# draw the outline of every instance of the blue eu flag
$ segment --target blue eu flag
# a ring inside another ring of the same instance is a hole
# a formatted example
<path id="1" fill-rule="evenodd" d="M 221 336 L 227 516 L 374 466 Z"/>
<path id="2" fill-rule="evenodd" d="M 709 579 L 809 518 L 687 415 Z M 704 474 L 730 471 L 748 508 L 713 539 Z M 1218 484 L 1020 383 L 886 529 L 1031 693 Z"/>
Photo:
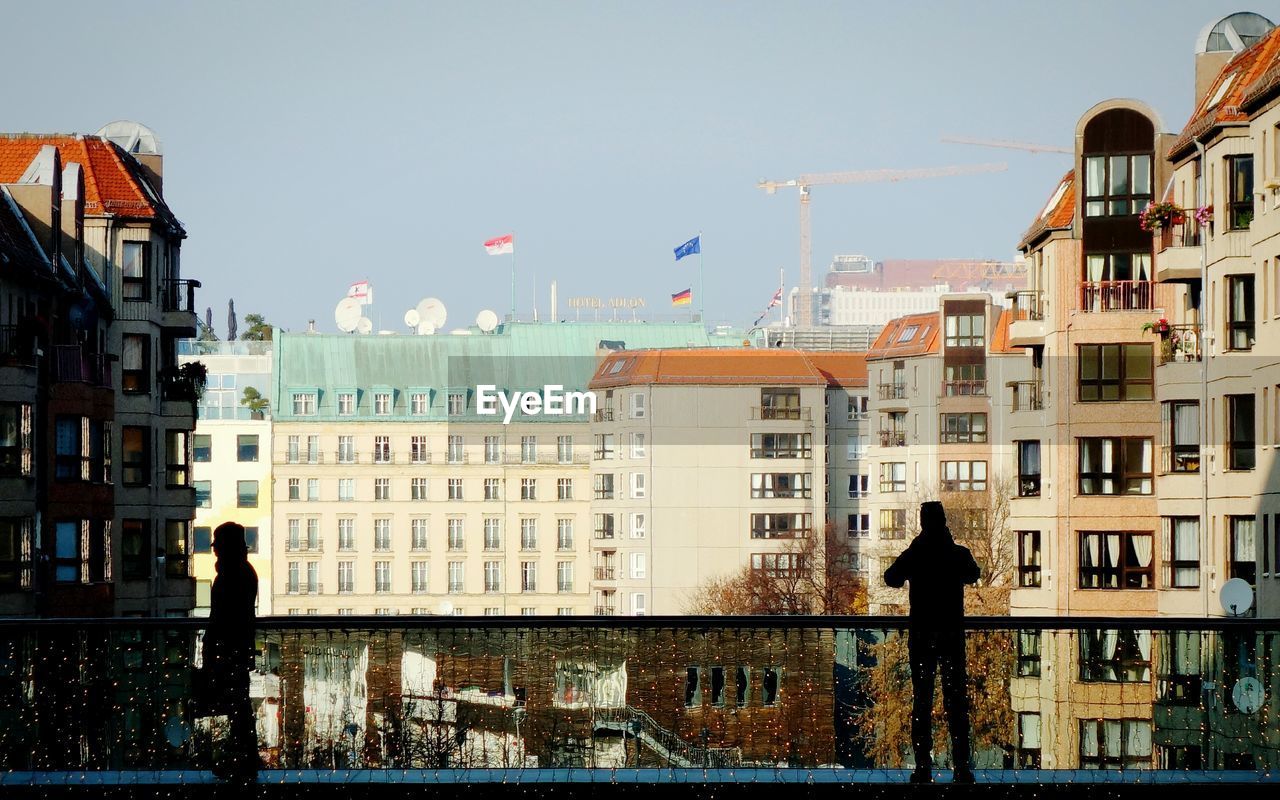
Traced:
<path id="1" fill-rule="evenodd" d="M 700 253 L 700 235 L 695 237 L 674 249 L 675 258 L 676 262 L 686 256 Z"/>

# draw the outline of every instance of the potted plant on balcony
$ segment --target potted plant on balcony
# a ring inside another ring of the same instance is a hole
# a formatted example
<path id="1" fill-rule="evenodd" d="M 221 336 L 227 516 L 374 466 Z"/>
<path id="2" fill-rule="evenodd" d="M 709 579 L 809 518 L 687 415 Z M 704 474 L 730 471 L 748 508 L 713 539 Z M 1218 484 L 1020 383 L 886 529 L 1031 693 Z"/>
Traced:
<path id="1" fill-rule="evenodd" d="M 1178 206 L 1170 202 L 1163 202 L 1157 203 L 1149 202 L 1140 215 L 1140 225 L 1143 231 L 1156 232 L 1167 226 L 1182 224 L 1186 217 L 1186 212 Z"/>
<path id="2" fill-rule="evenodd" d="M 1144 323 L 1142 327 L 1142 332 L 1150 332 L 1165 337 L 1169 335 L 1171 331 L 1171 326 L 1168 320 L 1163 317 L 1155 321 Z"/>
<path id="3" fill-rule="evenodd" d="M 260 420 L 264 419 L 265 412 L 269 407 L 269 400 L 261 395 L 261 393 L 254 387 L 250 386 L 246 386 L 241 399 L 240 404 L 248 408 L 252 420 Z"/>

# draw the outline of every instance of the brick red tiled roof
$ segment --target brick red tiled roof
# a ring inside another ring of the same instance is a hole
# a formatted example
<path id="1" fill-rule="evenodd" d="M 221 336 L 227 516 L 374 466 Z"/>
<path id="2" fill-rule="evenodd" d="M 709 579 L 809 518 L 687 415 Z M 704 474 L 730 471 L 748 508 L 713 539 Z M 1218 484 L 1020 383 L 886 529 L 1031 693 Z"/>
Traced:
<path id="1" fill-rule="evenodd" d="M 1070 228 L 1074 221 L 1075 199 L 1075 180 L 1074 169 L 1067 172 L 1055 187 L 1037 218 L 1023 235 L 1019 245 L 1020 250 L 1048 231 Z"/>
<path id="2" fill-rule="evenodd" d="M 938 336 L 939 312 L 925 312 L 901 317 L 891 320 L 884 328 L 866 354 L 867 360 L 877 360 L 921 355 L 938 352 Z"/>
<path id="3" fill-rule="evenodd" d="M 1175 159 L 1190 151 L 1196 139 L 1219 125 L 1246 122 L 1249 116 L 1243 107 L 1277 81 L 1277 68 L 1280 64 L 1280 28 L 1275 28 L 1254 44 L 1238 54 L 1223 67 L 1169 151 L 1169 158 Z M 1223 90 L 1223 84 L 1227 82 L 1231 84 Z M 1210 105 L 1216 96 L 1218 101 Z"/>
<path id="4" fill-rule="evenodd" d="M 58 148 L 62 165 L 74 162 L 82 165 L 85 185 L 85 215 L 90 216 L 109 214 L 127 217 L 151 218 L 160 215 L 172 217 L 161 202 L 154 200 L 142 184 L 144 180 L 134 160 L 111 142 L 99 137 L 76 135 L 0 134 L 0 184 L 15 183 L 19 180 L 44 145 L 52 145 Z"/>
<path id="5" fill-rule="evenodd" d="M 618 352 L 605 357 L 590 384 L 591 388 L 646 384 L 697 385 L 753 385 L 768 384 L 791 385 L 865 386 L 867 382 L 864 356 L 860 353 L 834 352 L 817 352 L 775 348 L 730 350 L 716 349 L 660 349 Z"/>

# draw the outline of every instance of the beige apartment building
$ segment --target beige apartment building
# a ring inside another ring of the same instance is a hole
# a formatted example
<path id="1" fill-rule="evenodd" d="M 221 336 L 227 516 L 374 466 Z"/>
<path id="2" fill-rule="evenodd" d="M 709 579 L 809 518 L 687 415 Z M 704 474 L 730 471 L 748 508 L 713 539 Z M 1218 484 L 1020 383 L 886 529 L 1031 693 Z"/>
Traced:
<path id="1" fill-rule="evenodd" d="M 823 535 L 828 520 L 839 528 L 860 515 L 861 489 L 851 498 L 849 486 L 862 486 L 860 439 L 865 418 L 866 373 L 862 354 L 773 349 L 728 351 L 658 350 L 616 353 L 603 360 L 590 385 L 601 402 L 591 426 L 590 586 L 595 613 L 606 615 L 683 614 L 700 585 L 748 566 L 777 575 L 806 568 L 794 542 Z M 842 431 L 835 445 L 830 430 Z"/>

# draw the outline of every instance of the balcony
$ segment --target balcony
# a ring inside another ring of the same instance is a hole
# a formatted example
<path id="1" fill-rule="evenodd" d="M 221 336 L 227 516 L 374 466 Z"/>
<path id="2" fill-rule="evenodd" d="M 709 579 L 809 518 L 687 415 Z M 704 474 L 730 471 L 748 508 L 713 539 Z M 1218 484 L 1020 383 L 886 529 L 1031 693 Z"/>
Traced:
<path id="1" fill-rule="evenodd" d="M 597 581 L 612 581 L 616 580 L 616 569 L 614 565 L 594 566 L 594 579 Z"/>
<path id="2" fill-rule="evenodd" d="M 162 313 L 161 323 L 163 327 L 181 329 L 194 335 L 196 331 L 197 310 L 195 302 L 195 289 L 200 288 L 201 284 L 199 280 L 171 279 L 163 281 L 160 287 L 160 302 Z"/>
<path id="3" fill-rule="evenodd" d="M 1043 346 L 1046 333 L 1043 294 L 1040 290 L 1021 290 L 1007 293 L 1006 297 L 1012 301 L 1012 318 L 1009 328 L 1009 345 L 1014 346 Z"/>
<path id="4" fill-rule="evenodd" d="M 315 552 L 322 552 L 324 549 L 324 542 L 323 538 L 319 538 L 308 540 L 286 540 L 286 552 L 296 552 L 300 553 Z"/>
<path id="5" fill-rule="evenodd" d="M 591 784 L 674 785 L 718 793 L 806 788 L 803 797 L 863 791 L 883 797 L 893 785 L 908 791 L 909 726 L 883 724 L 910 707 L 903 616 L 621 618 L 608 592 L 596 599 L 596 617 L 500 619 L 441 616 L 353 617 L 291 616 L 259 619 L 260 652 L 251 679 L 263 792 L 231 785 L 224 795 L 211 772 L 224 728 L 197 712 L 200 619 L 0 620 L 14 691 L 7 692 L 0 738 L 0 795 L 101 797 L 106 785 L 145 790 L 148 796 L 279 796 L 287 792 L 405 796 L 410 791 L 477 793 L 477 785 L 538 784 L 539 797 Z M 1201 786 L 1201 791 L 1274 792 L 1276 741 L 1280 740 L 1276 690 L 1267 677 L 1277 622 L 1241 619 L 976 617 L 966 623 L 969 673 L 984 677 L 972 718 L 977 796 L 1059 797 L 1070 793 L 1111 798 L 1161 791 L 1161 785 Z M 349 697 L 366 693 L 380 702 L 383 712 L 351 711 Z M 942 785 L 924 794 L 958 796 Z M 943 784 L 951 777 L 945 767 L 934 771 Z"/>
<path id="6" fill-rule="evenodd" d="M 1012 390 L 1011 406 L 1013 411 L 1040 411 L 1044 409 L 1044 392 L 1042 384 L 1038 381 L 1014 381 L 1007 384 Z"/>
<path id="7" fill-rule="evenodd" d="M 610 407 L 607 407 L 596 410 L 592 417 L 592 422 L 610 422 L 614 421 L 614 409 Z"/>
<path id="8" fill-rule="evenodd" d="M 1182 223 L 1162 227 L 1156 234 L 1155 275 L 1156 280 L 1162 282 L 1199 281 L 1201 274 L 1201 241 L 1199 225 L 1191 218 Z"/>
<path id="9" fill-rule="evenodd" d="M 0 367 L 13 366 L 35 367 L 37 362 L 35 337 L 26 331 L 21 330 L 22 326 L 18 325 L 7 324 L 0 326 Z"/>
<path id="10" fill-rule="evenodd" d="M 893 430 L 882 430 L 878 432 L 879 436 L 879 443 L 881 447 L 902 447 L 906 446 L 906 435 L 905 431 Z"/>
<path id="11" fill-rule="evenodd" d="M 112 388 L 112 370 L 111 366 L 115 359 L 113 355 L 89 352 L 79 345 L 60 345 L 53 348 L 52 369 L 53 381 L 61 383 L 81 383 L 103 388 Z"/>
<path id="12" fill-rule="evenodd" d="M 1201 333 L 1199 324 L 1178 324 L 1170 326 L 1168 334 L 1161 335 L 1158 359 L 1158 364 L 1197 362 L 1201 360 Z"/>
<path id="13" fill-rule="evenodd" d="M 1088 312 L 1143 311 L 1154 309 L 1155 282 L 1149 281 L 1119 280 L 1121 281 L 1083 281 L 1080 285 L 1080 310 Z"/>
<path id="14" fill-rule="evenodd" d="M 894 382 L 896 383 L 882 383 L 878 385 L 878 394 L 880 400 L 888 400 L 905 399 L 907 395 L 907 387 L 905 383 Z"/>
<path id="15" fill-rule="evenodd" d="M 752 406 L 750 410 L 750 420 L 755 421 L 812 421 L 811 409 L 807 407 Z"/>
<path id="16" fill-rule="evenodd" d="M 983 396 L 987 396 L 987 381 L 983 379 L 966 379 L 962 380 L 943 381 L 941 387 L 942 397 Z"/>

